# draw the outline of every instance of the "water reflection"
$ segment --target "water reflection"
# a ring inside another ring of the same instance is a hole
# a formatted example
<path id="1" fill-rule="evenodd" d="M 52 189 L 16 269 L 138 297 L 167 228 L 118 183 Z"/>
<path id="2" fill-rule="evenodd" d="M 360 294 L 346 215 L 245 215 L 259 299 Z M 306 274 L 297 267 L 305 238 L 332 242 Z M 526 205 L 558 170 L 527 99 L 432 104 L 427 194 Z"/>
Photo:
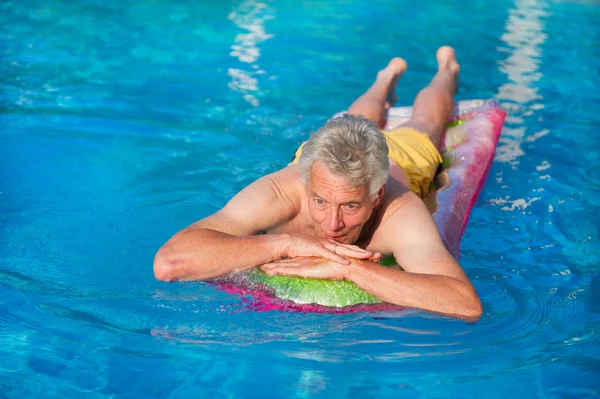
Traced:
<path id="1" fill-rule="evenodd" d="M 231 78 L 228 87 L 235 91 L 242 93 L 242 97 L 248 102 L 254 106 L 259 106 L 259 101 L 255 93 L 259 91 L 257 76 L 267 74 L 260 67 L 257 62 L 260 56 L 260 52 L 259 45 L 273 36 L 269 34 L 265 31 L 265 22 L 274 18 L 272 9 L 266 4 L 262 2 L 254 0 L 245 0 L 233 11 L 228 15 L 228 19 L 246 32 L 237 35 L 231 49 L 230 55 L 236 58 L 241 62 L 249 64 L 249 68 L 244 69 L 240 68 L 228 68 L 228 74 Z"/>
<path id="2" fill-rule="evenodd" d="M 541 46 L 548 37 L 544 32 L 544 18 L 549 16 L 548 7 L 545 1 L 528 0 L 517 0 L 514 8 L 510 10 L 504 33 L 500 39 L 507 44 L 508 48 L 499 48 L 500 51 L 508 52 L 508 57 L 499 63 L 499 69 L 508 75 L 508 81 L 500 87 L 497 96 L 501 100 L 501 104 L 509 113 L 496 153 L 496 160 L 514 165 L 518 164 L 518 158 L 524 154 L 521 145 L 525 138 L 526 132 L 524 117 L 531 117 L 538 111 L 544 108 L 543 99 L 535 84 L 543 77 L 539 69 L 541 53 Z M 529 136 L 528 141 L 543 136 L 549 132 L 543 131 Z"/>

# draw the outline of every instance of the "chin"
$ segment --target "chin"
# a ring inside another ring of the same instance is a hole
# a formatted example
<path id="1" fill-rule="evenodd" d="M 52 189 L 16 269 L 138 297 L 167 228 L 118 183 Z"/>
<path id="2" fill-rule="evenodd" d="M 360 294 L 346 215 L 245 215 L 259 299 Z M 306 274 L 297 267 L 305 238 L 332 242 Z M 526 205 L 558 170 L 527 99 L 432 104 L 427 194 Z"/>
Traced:
<path id="1" fill-rule="evenodd" d="M 352 245 L 355 241 L 356 243 L 356 239 L 353 239 L 352 236 L 346 235 L 345 235 L 338 237 L 331 237 L 327 235 L 325 235 L 325 238 L 338 242 L 341 244 L 345 244 Z"/>
<path id="2" fill-rule="evenodd" d="M 350 245 L 354 243 L 356 240 L 349 236 L 344 236 L 340 241 L 341 243 Z"/>

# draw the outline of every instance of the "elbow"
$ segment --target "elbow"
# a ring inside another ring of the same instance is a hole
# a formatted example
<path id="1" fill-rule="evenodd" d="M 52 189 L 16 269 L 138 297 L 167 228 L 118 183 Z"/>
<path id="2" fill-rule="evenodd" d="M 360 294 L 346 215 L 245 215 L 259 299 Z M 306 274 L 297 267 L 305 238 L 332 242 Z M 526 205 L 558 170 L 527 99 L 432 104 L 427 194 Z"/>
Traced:
<path id="1" fill-rule="evenodd" d="M 483 313 L 482 303 L 473 285 L 469 283 L 467 284 L 463 283 L 458 287 L 458 297 L 460 304 L 457 310 L 458 312 L 459 318 L 469 322 L 477 322 L 481 317 Z"/>
<path id="2" fill-rule="evenodd" d="M 467 304 L 463 312 L 463 316 L 467 321 L 472 322 L 477 322 L 481 318 L 483 311 L 481 302 L 477 295 L 478 294 L 474 294 L 472 298 L 471 298 L 466 302 Z"/>
<path id="3" fill-rule="evenodd" d="M 155 278 L 160 281 L 169 282 L 178 280 L 180 277 L 177 272 L 178 268 L 177 266 L 179 262 L 166 254 L 164 248 L 161 248 L 155 256 L 153 269 Z"/>

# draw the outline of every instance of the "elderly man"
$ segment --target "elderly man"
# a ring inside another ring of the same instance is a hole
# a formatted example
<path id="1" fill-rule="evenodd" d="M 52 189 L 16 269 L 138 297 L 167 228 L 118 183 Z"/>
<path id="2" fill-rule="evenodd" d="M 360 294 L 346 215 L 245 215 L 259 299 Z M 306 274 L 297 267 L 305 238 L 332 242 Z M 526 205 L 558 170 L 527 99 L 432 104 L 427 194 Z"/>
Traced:
<path id="1" fill-rule="evenodd" d="M 386 302 L 471 320 L 479 318 L 482 311 L 480 300 L 465 273 L 445 247 L 430 213 L 421 198 L 431 191 L 433 178 L 441 160 L 438 150 L 443 132 L 453 109 L 453 99 L 458 83 L 459 66 L 453 49 L 446 46 L 437 51 L 438 70 L 431 83 L 415 98 L 413 115 L 409 122 L 391 132 L 383 132 L 378 128 L 385 123 L 386 110 L 395 102 L 395 86 L 408 65 L 402 58 L 395 58 L 380 72 L 371 88 L 353 103 L 344 116 L 330 120 L 299 149 L 292 164 L 253 183 L 232 198 L 224 208 L 177 233 L 155 254 L 154 275 L 162 281 L 203 280 L 258 266 L 269 275 L 288 275 L 353 281 L 361 288 Z M 393 254 L 401 269 L 381 266 L 377 262 L 382 254 Z"/>

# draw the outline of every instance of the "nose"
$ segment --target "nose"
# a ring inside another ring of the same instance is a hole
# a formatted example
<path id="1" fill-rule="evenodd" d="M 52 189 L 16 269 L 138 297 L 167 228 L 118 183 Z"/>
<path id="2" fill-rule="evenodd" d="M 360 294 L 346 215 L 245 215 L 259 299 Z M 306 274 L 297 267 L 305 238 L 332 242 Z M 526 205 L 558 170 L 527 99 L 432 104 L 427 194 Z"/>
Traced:
<path id="1" fill-rule="evenodd" d="M 340 209 L 332 207 L 329 212 L 327 216 L 327 228 L 330 232 L 334 232 L 339 230 L 344 227 L 343 216 Z"/>

